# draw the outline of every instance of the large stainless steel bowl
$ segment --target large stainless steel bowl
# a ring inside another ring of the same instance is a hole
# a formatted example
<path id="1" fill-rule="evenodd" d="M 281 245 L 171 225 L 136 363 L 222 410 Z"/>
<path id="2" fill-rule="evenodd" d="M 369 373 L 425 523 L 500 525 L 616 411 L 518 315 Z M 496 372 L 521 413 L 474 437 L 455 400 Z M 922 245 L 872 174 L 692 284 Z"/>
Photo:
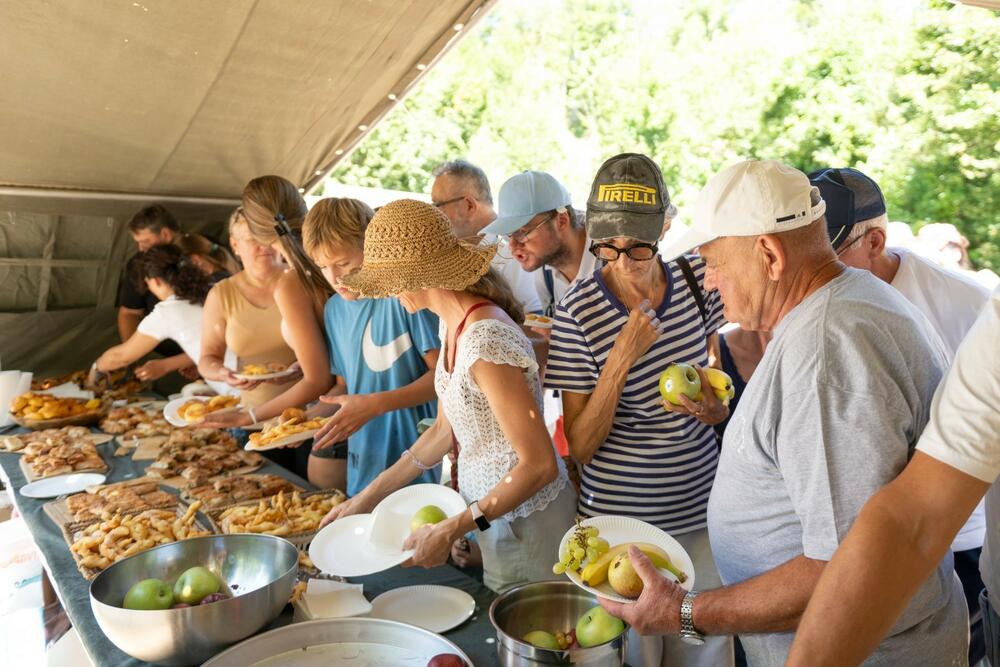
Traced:
<path id="1" fill-rule="evenodd" d="M 490 619 L 497 632 L 498 663 L 503 667 L 528 667 L 538 665 L 585 665 L 589 667 L 621 667 L 625 664 L 627 631 L 606 643 L 591 647 L 563 651 L 539 648 L 520 640 L 524 635 L 533 630 L 543 630 L 551 633 L 573 629 L 582 615 L 598 603 L 595 597 L 569 581 L 552 581 L 527 584 L 508 590 L 495 599 L 489 610 Z"/>
<path id="2" fill-rule="evenodd" d="M 294 545 L 281 538 L 264 535 L 241 534 L 200 537 L 160 546 L 115 563 L 96 577 L 90 587 L 91 606 L 99 625 L 111 641 L 123 651 L 140 660 L 167 665 L 199 664 L 224 648 L 253 634 L 279 615 L 289 599 L 297 571 L 298 553 Z M 133 584 L 146 578 L 158 578 L 172 584 L 185 569 L 201 564 L 219 574 L 235 596 L 227 600 L 186 608 L 162 610 L 130 610 L 122 607 L 124 596 Z"/>
<path id="3" fill-rule="evenodd" d="M 459 647 L 444 637 L 415 626 L 385 619 L 361 618 L 341 618 L 316 620 L 294 624 L 257 635 L 227 650 L 205 663 L 202 667 L 244 667 L 260 664 L 269 667 L 328 667 L 347 664 L 361 666 L 395 667 L 401 665 L 424 666 L 434 655 L 451 654 L 458 656 L 471 667 L 472 661 Z"/>

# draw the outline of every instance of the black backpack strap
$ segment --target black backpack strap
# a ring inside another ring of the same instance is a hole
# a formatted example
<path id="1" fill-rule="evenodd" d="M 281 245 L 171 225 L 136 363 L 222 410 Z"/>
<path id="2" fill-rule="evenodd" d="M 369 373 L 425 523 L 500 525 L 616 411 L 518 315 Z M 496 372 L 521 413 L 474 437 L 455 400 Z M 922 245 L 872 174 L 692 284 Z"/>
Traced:
<path id="1" fill-rule="evenodd" d="M 546 266 L 542 268 L 543 273 L 544 283 L 548 292 L 550 301 L 543 314 L 547 317 L 554 318 L 557 304 L 554 292 L 554 280 L 551 269 Z"/>
<path id="2" fill-rule="evenodd" d="M 708 315 L 701 288 L 697 281 L 692 268 L 685 257 L 682 255 L 677 257 L 675 261 L 681 269 L 687 284 L 695 300 L 702 317 L 703 323 L 707 331 Z"/>

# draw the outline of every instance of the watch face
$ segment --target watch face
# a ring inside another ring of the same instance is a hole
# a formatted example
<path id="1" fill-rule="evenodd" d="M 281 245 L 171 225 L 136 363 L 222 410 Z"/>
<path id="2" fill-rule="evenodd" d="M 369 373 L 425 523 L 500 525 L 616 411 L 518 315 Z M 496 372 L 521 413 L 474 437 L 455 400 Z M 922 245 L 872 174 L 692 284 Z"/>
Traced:
<path id="1" fill-rule="evenodd" d="M 682 634 L 680 638 L 684 642 L 691 645 L 699 646 L 704 644 L 704 640 L 701 636 L 693 634 Z"/>

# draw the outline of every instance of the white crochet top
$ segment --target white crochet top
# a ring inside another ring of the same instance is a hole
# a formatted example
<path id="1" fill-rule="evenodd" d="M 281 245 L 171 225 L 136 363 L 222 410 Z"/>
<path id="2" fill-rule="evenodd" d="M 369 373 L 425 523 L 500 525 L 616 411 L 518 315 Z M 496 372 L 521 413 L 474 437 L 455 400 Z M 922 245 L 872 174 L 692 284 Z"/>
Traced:
<path id="1" fill-rule="evenodd" d="M 469 372 L 479 358 L 492 363 L 509 365 L 521 368 L 534 397 L 540 416 L 542 412 L 542 397 L 537 363 L 530 342 L 522 331 L 495 319 L 483 319 L 468 324 L 461 336 L 456 351 L 453 371 L 450 376 L 445 369 L 445 354 L 439 356 L 435 377 L 435 390 L 460 446 L 458 465 L 459 492 L 467 502 L 484 498 L 519 462 L 516 453 L 493 413 L 485 395 Z M 558 477 L 504 517 L 511 520 L 545 508 L 569 481 L 562 458 L 557 455 Z M 446 339 L 447 331 L 443 321 L 440 331 L 441 341 Z"/>

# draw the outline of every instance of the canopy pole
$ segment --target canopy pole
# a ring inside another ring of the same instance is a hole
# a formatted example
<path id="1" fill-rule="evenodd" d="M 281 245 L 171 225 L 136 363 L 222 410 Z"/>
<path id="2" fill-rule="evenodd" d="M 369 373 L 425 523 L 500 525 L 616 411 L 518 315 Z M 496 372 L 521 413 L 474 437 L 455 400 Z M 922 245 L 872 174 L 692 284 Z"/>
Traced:
<path id="1" fill-rule="evenodd" d="M 240 204 L 240 198 L 207 197 L 174 195 L 149 193 L 143 194 L 123 192 L 22 187 L 12 186 L 0 186 L 0 196 L 13 196 L 66 199 L 136 201 L 151 201 L 196 204 L 208 204 L 215 205 L 236 206 Z"/>

